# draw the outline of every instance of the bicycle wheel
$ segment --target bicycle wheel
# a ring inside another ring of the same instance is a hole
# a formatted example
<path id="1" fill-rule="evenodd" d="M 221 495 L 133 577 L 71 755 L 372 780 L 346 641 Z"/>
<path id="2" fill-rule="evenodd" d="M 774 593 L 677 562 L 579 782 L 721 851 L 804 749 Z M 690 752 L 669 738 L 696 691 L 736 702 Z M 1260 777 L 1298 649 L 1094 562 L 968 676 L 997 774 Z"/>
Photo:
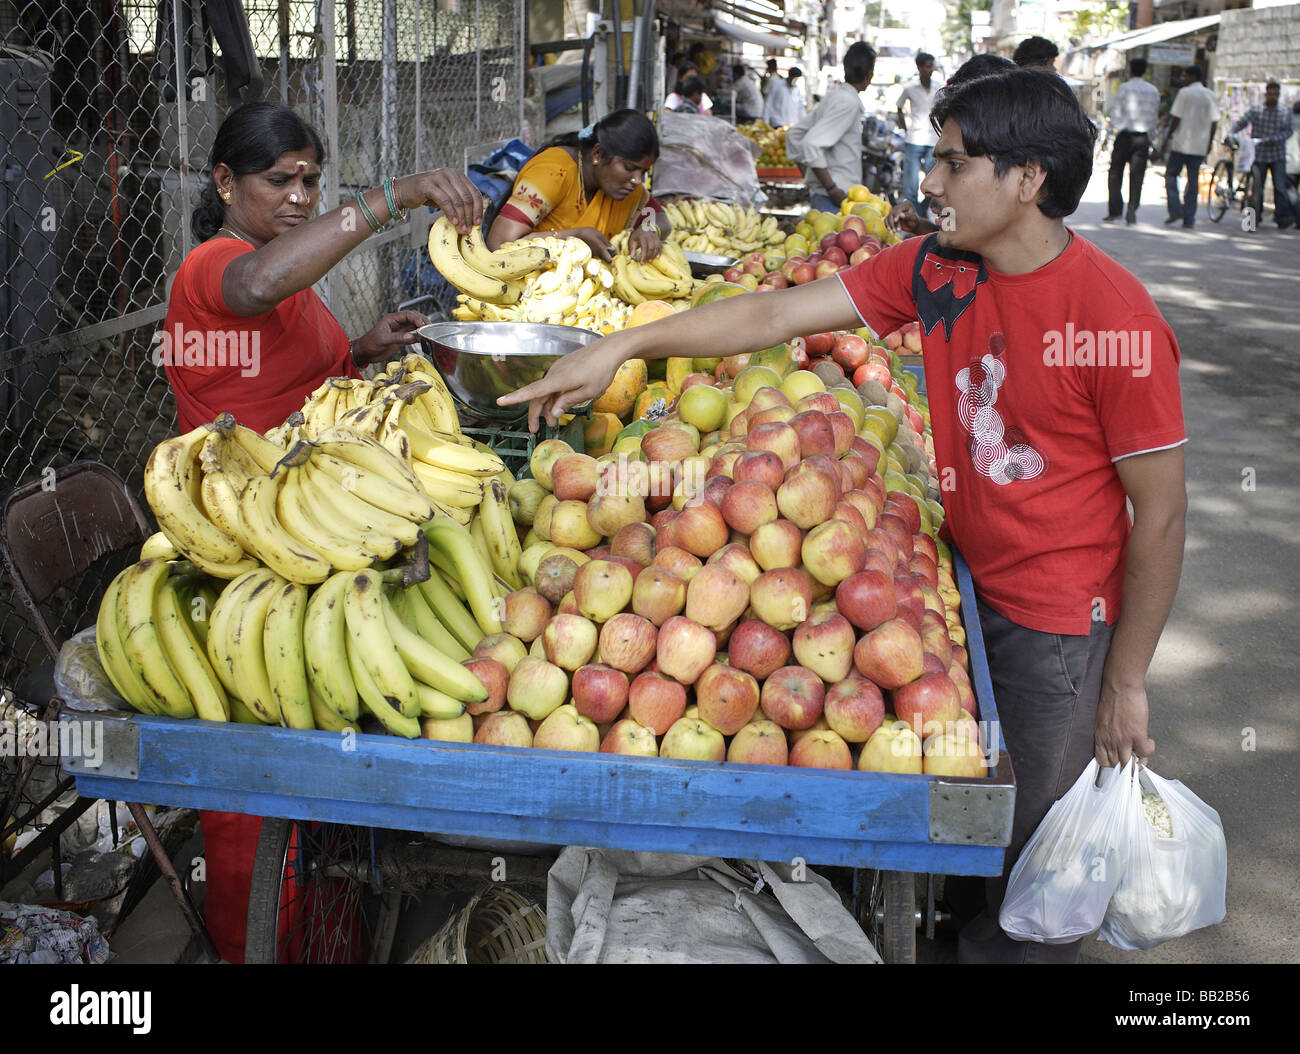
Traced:
<path id="1" fill-rule="evenodd" d="M 1253 169 L 1243 173 L 1239 185 L 1239 192 L 1241 196 L 1241 207 L 1244 215 L 1246 208 L 1254 210 L 1254 221 L 1256 228 L 1261 221 L 1263 209 L 1262 192 L 1263 188 L 1261 186 L 1258 201 L 1256 199 L 1256 192 Z"/>
<path id="2" fill-rule="evenodd" d="M 245 963 L 291 963 L 334 964 L 364 962 L 372 942 L 380 898 L 371 888 L 370 828 L 269 818 L 263 820 L 253 867 L 246 932 Z"/>
<path id="3" fill-rule="evenodd" d="M 1233 173 L 1231 164 L 1226 160 L 1221 160 L 1215 166 L 1211 183 L 1208 191 L 1207 208 L 1209 219 L 1218 223 L 1226 212 L 1233 193 Z"/>
<path id="4" fill-rule="evenodd" d="M 863 913 L 859 921 L 871 942 L 886 963 L 914 963 L 916 954 L 916 876 L 911 872 L 874 871 L 868 896 L 862 906 Z"/>

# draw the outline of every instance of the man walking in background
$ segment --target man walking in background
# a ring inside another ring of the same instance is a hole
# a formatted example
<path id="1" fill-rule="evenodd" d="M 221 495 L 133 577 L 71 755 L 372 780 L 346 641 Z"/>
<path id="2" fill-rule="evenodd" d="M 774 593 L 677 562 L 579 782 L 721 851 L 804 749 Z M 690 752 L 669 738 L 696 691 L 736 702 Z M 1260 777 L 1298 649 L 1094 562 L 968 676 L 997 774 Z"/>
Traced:
<path id="1" fill-rule="evenodd" d="M 1285 147 L 1293 129 L 1292 112 L 1279 104 L 1280 84 L 1271 80 L 1266 86 L 1264 104 L 1251 106 L 1246 113 L 1233 124 L 1231 131 L 1236 133 L 1249 124 L 1252 138 L 1257 141 L 1253 166 L 1254 199 L 1251 203 L 1257 217 L 1262 218 L 1265 177 L 1272 174 L 1274 193 L 1276 223 L 1281 230 L 1294 226 L 1296 220 L 1287 191 L 1285 167 Z"/>
<path id="2" fill-rule="evenodd" d="M 906 128 L 902 180 L 904 196 L 913 204 L 920 216 L 924 217 L 929 209 L 928 199 L 923 208 L 918 196 L 918 185 L 921 175 L 929 171 L 932 161 L 932 152 L 938 137 L 930 122 L 930 112 L 938 86 L 933 82 L 934 56 L 921 51 L 915 59 L 919 78 L 904 87 L 897 104 L 899 123 Z M 904 114 L 905 104 L 908 112 Z"/>
<path id="3" fill-rule="evenodd" d="M 1176 96 L 1170 111 L 1170 150 L 1166 168 L 1167 203 L 1169 214 L 1165 224 L 1181 222 L 1184 228 L 1193 229 L 1198 195 L 1199 171 L 1212 141 L 1218 115 L 1217 101 L 1212 91 L 1204 85 L 1204 73 L 1198 65 L 1191 65 L 1183 71 L 1186 82 Z M 1182 169 L 1186 169 L 1186 185 L 1180 196 L 1178 178 Z"/>
<path id="4" fill-rule="evenodd" d="M 1130 78 L 1116 92 L 1111 111 L 1112 126 L 1117 133 L 1111 155 L 1109 174 L 1109 207 L 1105 222 L 1117 222 L 1123 215 L 1127 224 L 1134 224 L 1140 203 L 1142 182 L 1146 168 L 1151 135 L 1157 126 L 1160 100 L 1159 90 L 1143 78 L 1147 68 L 1146 59 L 1134 58 L 1129 63 Z M 1122 188 L 1125 166 L 1129 167 L 1129 205 L 1125 214 Z"/>
<path id="5" fill-rule="evenodd" d="M 865 113 L 860 94 L 871 83 L 876 57 L 874 49 L 864 42 L 856 42 L 847 49 L 844 59 L 844 82 L 834 86 L 809 114 L 792 126 L 787 134 L 787 155 L 804 169 L 812 207 L 824 211 L 835 211 L 844 199 L 848 188 L 862 180 L 862 122 Z"/>
<path id="6" fill-rule="evenodd" d="M 784 79 L 774 75 L 764 107 L 763 119 L 773 128 L 791 125 L 803 118 L 806 112 L 802 85 L 799 82 L 802 77 L 802 71 L 797 67 L 792 67 Z"/>

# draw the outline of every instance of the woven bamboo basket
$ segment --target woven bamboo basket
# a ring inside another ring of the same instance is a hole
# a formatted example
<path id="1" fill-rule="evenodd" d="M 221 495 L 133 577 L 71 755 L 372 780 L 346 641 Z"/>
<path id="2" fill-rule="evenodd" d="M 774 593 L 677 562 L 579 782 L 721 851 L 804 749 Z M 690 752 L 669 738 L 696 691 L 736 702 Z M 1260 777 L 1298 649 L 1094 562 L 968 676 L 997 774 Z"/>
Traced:
<path id="1" fill-rule="evenodd" d="M 506 885 L 492 884 L 479 891 L 462 910 L 454 915 L 408 959 L 408 964 L 502 964 L 506 963 L 547 964 L 545 913 L 539 905 Z"/>

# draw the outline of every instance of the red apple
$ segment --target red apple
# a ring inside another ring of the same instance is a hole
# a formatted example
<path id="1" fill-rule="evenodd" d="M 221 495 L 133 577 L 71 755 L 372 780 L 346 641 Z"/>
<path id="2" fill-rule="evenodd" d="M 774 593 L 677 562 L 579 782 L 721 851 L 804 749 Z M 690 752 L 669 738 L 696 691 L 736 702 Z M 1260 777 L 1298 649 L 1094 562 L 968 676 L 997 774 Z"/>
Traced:
<path id="1" fill-rule="evenodd" d="M 668 618 L 681 613 L 685 605 L 687 583 L 663 567 L 653 565 L 641 571 L 634 584 L 632 599 L 632 611 L 657 626 L 661 626 Z"/>
<path id="2" fill-rule="evenodd" d="M 836 444 L 835 432 L 826 414 L 815 410 L 808 410 L 795 415 L 790 422 L 799 437 L 800 455 L 805 458 L 814 454 L 824 454 L 834 456 Z"/>
<path id="3" fill-rule="evenodd" d="M 721 564 L 707 563 L 688 585 L 685 612 L 685 617 L 717 633 L 729 626 L 743 614 L 749 603 L 749 584 Z"/>
<path id="4" fill-rule="evenodd" d="M 721 509 L 723 518 L 729 527 L 746 535 L 752 534 L 761 524 L 775 520 L 779 515 L 775 493 L 767 484 L 754 479 L 747 479 L 733 484 L 723 499 Z"/>
<path id="5" fill-rule="evenodd" d="M 568 699 L 569 678 L 564 669 L 544 659 L 527 656 L 520 660 L 511 674 L 507 697 L 511 709 L 531 719 L 542 720 Z M 494 715 L 487 715 L 490 721 Z"/>
<path id="6" fill-rule="evenodd" d="M 551 605 L 535 588 L 530 587 L 512 592 L 503 599 L 501 618 L 503 630 L 527 644 L 540 635 L 552 613 Z"/>
<path id="7" fill-rule="evenodd" d="M 760 482 L 774 492 L 784 479 L 786 467 L 781 456 L 771 450 L 748 450 L 740 454 L 733 465 L 732 476 L 733 482 L 738 484 L 747 481 Z"/>
<path id="8" fill-rule="evenodd" d="M 855 636 L 852 624 L 838 612 L 814 612 L 794 629 L 793 650 L 796 661 L 802 666 L 814 672 L 827 684 L 835 684 L 848 676 L 852 668 Z"/>
<path id="9" fill-rule="evenodd" d="M 858 672 L 882 688 L 892 689 L 899 688 L 922 675 L 923 649 L 920 634 L 900 618 L 894 618 L 882 624 L 862 637 L 855 648 L 854 659 Z"/>
<path id="10" fill-rule="evenodd" d="M 787 666 L 776 671 L 767 678 L 761 690 L 761 706 L 765 715 L 783 728 L 794 730 L 810 728 L 822 714 L 825 690 L 821 679 L 812 671 L 800 666 Z"/>
<path id="11" fill-rule="evenodd" d="M 502 662 L 488 658 L 471 658 L 462 662 L 463 666 L 475 675 L 489 693 L 488 700 L 466 704 L 466 712 L 472 715 L 491 713 L 500 710 L 506 701 L 510 677 L 510 672 Z"/>
<path id="12" fill-rule="evenodd" d="M 686 583 L 696 574 L 703 565 L 702 560 L 676 545 L 657 549 L 653 565 L 662 568 Z"/>
<path id="13" fill-rule="evenodd" d="M 579 615 L 556 614 L 547 624 L 542 636 L 546 657 L 549 662 L 571 672 L 588 663 L 595 652 L 598 641 L 598 630 L 593 621 Z"/>
<path id="14" fill-rule="evenodd" d="M 827 586 L 836 586 L 845 579 L 861 570 L 864 565 L 866 552 L 861 535 L 845 520 L 832 518 L 813 527 L 804 538 L 801 549 L 803 565 L 816 580 Z"/>
<path id="15" fill-rule="evenodd" d="M 798 463 L 801 457 L 798 434 L 788 422 L 774 421 L 751 427 L 746 437 L 747 449 L 751 451 L 760 450 L 771 451 L 781 458 L 784 472 Z"/>
<path id="16" fill-rule="evenodd" d="M 708 558 L 707 564 L 716 564 L 725 568 L 749 585 L 755 580 L 762 571 L 745 544 L 738 542 L 732 542 Z"/>
<path id="17" fill-rule="evenodd" d="M 816 279 L 821 279 L 829 277 L 837 273 L 840 268 L 839 264 L 829 259 L 824 259 L 816 265 L 814 273 Z"/>
<path id="18" fill-rule="evenodd" d="M 785 731 L 773 721 L 759 720 L 745 725 L 733 736 L 725 759 L 731 763 L 780 765 L 787 765 L 789 753 Z"/>
<path id="19" fill-rule="evenodd" d="M 849 743 L 865 743 L 882 723 L 885 711 L 883 697 L 878 687 L 871 681 L 857 675 L 846 677 L 828 688 L 824 699 L 824 714 L 830 727 Z"/>
<path id="20" fill-rule="evenodd" d="M 852 754 L 846 742 L 833 730 L 814 731 L 796 742 L 790 750 L 789 765 L 793 767 L 809 767 L 844 770 L 851 770 L 853 766 Z"/>
<path id="21" fill-rule="evenodd" d="M 598 724 L 603 724 L 614 721 L 627 705 L 629 690 L 629 680 L 624 672 L 603 664 L 587 664 L 575 671 L 572 678 L 571 690 L 574 703 L 579 713 Z"/>
<path id="22" fill-rule="evenodd" d="M 640 448 L 648 461 L 674 463 L 698 453 L 696 441 L 691 434 L 684 429 L 662 425 L 644 434 Z"/>
<path id="23" fill-rule="evenodd" d="M 701 674 L 695 685 L 695 694 L 699 716 L 725 735 L 734 735 L 752 719 L 759 705 L 760 691 L 756 679 L 749 673 L 724 663 L 714 663 Z"/>
<path id="24" fill-rule="evenodd" d="M 559 501 L 570 500 L 587 501 L 595 494 L 601 467 L 594 457 L 581 453 L 564 454 L 552 463 L 553 492 Z"/>
<path id="25" fill-rule="evenodd" d="M 807 530 L 830 519 L 840 498 L 840 487 L 838 478 L 816 469 L 811 469 L 791 474 L 776 491 L 777 505 L 782 517 L 803 530 Z"/>
<path id="26" fill-rule="evenodd" d="M 632 718 L 659 736 L 663 734 L 684 714 L 686 706 L 686 689 L 682 684 L 661 673 L 643 672 L 632 681 L 629 690 L 629 710 Z"/>
<path id="27" fill-rule="evenodd" d="M 600 752 L 637 756 L 658 757 L 658 743 L 654 732 L 629 717 L 613 724 L 606 733 L 600 744 Z"/>
<path id="28" fill-rule="evenodd" d="M 667 620 L 659 630 L 656 660 L 660 671 L 686 685 L 691 685 L 713 660 L 717 652 L 716 637 L 713 631 L 682 616 L 673 616 Z"/>
<path id="29" fill-rule="evenodd" d="M 579 567 L 575 576 L 573 588 L 575 599 L 583 616 L 597 623 L 605 622 L 630 604 L 634 582 L 632 573 L 623 565 L 602 559 L 593 559 Z"/>
<path id="30" fill-rule="evenodd" d="M 798 264 L 793 270 L 792 275 L 792 281 L 798 285 L 806 284 L 813 281 L 818 277 L 814 266 L 808 263 Z"/>
<path id="31" fill-rule="evenodd" d="M 832 518 L 848 523 L 859 539 L 866 534 L 867 530 L 864 518 L 859 510 L 849 502 L 843 500 L 837 504 Z"/>
<path id="32" fill-rule="evenodd" d="M 892 693 L 893 712 L 923 738 L 943 732 L 945 724 L 956 721 L 962 713 L 960 693 L 955 683 L 946 674 L 937 673 L 924 675 L 899 687 Z"/>
<path id="33" fill-rule="evenodd" d="M 834 264 L 838 267 L 843 267 L 848 265 L 848 256 L 840 246 L 834 244 L 828 247 L 824 247 L 825 257 L 825 261 Z"/>
<path id="34" fill-rule="evenodd" d="M 806 347 L 811 358 L 822 357 L 829 355 L 833 346 L 834 334 L 827 332 L 811 334 L 806 337 Z"/>
<path id="35" fill-rule="evenodd" d="M 870 631 L 896 615 L 896 596 L 892 576 L 879 570 L 863 570 L 849 576 L 838 584 L 836 589 L 835 600 L 837 608 L 859 630 Z"/>
<path id="36" fill-rule="evenodd" d="M 500 633 L 484 637 L 473 649 L 472 658 L 491 658 L 501 663 L 513 674 L 516 665 L 527 653 L 527 649 L 519 639 L 510 634 Z"/>
<path id="37" fill-rule="evenodd" d="M 642 616 L 631 613 L 619 613 L 610 618 L 601 628 L 599 636 L 599 652 L 602 662 L 629 675 L 637 674 L 655 657 L 657 649 L 657 630 L 654 624 Z"/>
<path id="38" fill-rule="evenodd" d="M 748 672 L 761 681 L 789 662 L 791 654 L 791 644 L 785 634 L 758 619 L 745 619 L 734 629 L 728 642 L 728 657 L 732 665 Z"/>
<path id="39" fill-rule="evenodd" d="M 523 714 L 510 711 L 503 711 L 485 715 L 484 719 L 475 732 L 474 743 L 503 746 L 528 747 L 533 746 L 533 734 L 527 718 Z"/>
<path id="40" fill-rule="evenodd" d="M 751 604 L 755 616 L 775 628 L 782 631 L 792 629 L 808 617 L 812 602 L 812 585 L 809 576 L 799 568 L 778 568 L 766 571 L 755 580 L 750 586 Z"/>
<path id="41" fill-rule="evenodd" d="M 780 568 L 792 568 L 800 566 L 803 532 L 788 519 L 778 519 L 759 526 L 750 537 L 749 550 L 755 561 L 765 572 Z"/>
<path id="42" fill-rule="evenodd" d="M 840 250 L 846 254 L 851 254 L 859 249 L 861 245 L 861 234 L 852 228 L 847 227 L 838 232 L 836 239 L 836 244 Z"/>

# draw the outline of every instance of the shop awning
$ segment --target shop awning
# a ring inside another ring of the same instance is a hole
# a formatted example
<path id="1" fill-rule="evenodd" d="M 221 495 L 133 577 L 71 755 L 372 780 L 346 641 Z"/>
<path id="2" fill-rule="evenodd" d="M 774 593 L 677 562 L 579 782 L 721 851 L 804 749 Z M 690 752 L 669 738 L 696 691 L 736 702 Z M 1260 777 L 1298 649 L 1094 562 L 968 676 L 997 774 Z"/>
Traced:
<path id="1" fill-rule="evenodd" d="M 1217 26 L 1222 16 L 1218 14 L 1195 18 L 1166 22 L 1132 31 L 1101 41 L 1085 45 L 1069 50 L 1074 51 L 1091 51 L 1111 48 L 1126 51 L 1171 40 L 1206 29 Z"/>
<path id="2" fill-rule="evenodd" d="M 787 4 L 778 0 L 712 0 L 713 23 L 719 32 L 733 39 L 757 45 L 769 50 L 778 50 L 801 46 L 805 27 L 803 22 L 788 18 L 786 12 Z"/>

